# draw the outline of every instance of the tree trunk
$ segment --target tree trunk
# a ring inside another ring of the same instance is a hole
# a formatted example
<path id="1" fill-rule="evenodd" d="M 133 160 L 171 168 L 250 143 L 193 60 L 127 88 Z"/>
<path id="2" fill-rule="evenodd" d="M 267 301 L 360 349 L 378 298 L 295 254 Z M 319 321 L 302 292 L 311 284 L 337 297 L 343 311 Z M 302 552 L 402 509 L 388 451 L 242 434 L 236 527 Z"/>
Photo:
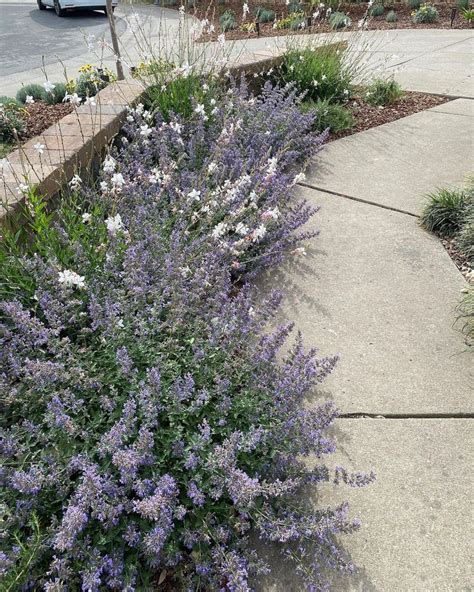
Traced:
<path id="1" fill-rule="evenodd" d="M 116 57 L 116 64 L 117 76 L 118 80 L 123 80 L 124 78 L 123 68 L 121 63 L 120 50 L 117 36 L 115 26 L 115 21 L 112 6 L 112 0 L 106 0 L 106 8 L 112 42 L 112 46 Z"/>

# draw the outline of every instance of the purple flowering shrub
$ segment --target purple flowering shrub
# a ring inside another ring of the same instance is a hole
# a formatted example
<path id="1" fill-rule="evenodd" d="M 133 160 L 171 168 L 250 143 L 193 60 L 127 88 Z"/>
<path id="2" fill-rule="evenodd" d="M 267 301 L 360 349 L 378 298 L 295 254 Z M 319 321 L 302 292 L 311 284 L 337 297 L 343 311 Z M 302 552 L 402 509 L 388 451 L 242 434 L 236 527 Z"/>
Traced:
<path id="1" fill-rule="evenodd" d="M 281 298 L 276 292 L 264 297 L 247 281 L 257 271 L 280 260 L 285 252 L 295 252 L 306 233 L 294 233 L 313 214 L 308 205 L 290 200 L 296 165 L 319 149 L 323 138 L 311 134 L 312 116 L 300 113 L 294 93 L 266 87 L 259 98 L 248 97 L 244 87 L 234 88 L 207 112 L 197 104 L 191 119 L 153 117 L 141 106 L 131 112 L 120 148 L 104 162 L 99 188 L 87 187 L 75 178 L 73 199 L 64 202 L 55 221 L 40 216 L 41 204 L 30 203 L 35 234 L 23 250 L 3 248 L 0 375 L 3 412 L 0 426 L 3 531 L 0 564 L 3 590 L 152 590 L 167 573 L 178 590 L 250 590 L 249 578 L 269 570 L 248 541 L 252 532 L 264 541 L 279 543 L 284 555 L 293 561 L 311 590 L 324 589 L 324 570 L 352 570 L 335 542 L 335 535 L 352 531 L 358 524 L 349 519 L 347 506 L 314 509 L 294 497 L 303 486 L 331 480 L 330 471 L 320 462 L 310 469 L 306 457 L 320 458 L 335 449 L 325 432 L 337 414 L 332 405 L 305 406 L 306 395 L 333 369 L 335 358 L 317 358 L 314 350 L 304 351 L 300 335 L 286 348 L 291 325 L 268 328 Z M 372 478 L 338 469 L 333 480 L 361 486 Z"/>

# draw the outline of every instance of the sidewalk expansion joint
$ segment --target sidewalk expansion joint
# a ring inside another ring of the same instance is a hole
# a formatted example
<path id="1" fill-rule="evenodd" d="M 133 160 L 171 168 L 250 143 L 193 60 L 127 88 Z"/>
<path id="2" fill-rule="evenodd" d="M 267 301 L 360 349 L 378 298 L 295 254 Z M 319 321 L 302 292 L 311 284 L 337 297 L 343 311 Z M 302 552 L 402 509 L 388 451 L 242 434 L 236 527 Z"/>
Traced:
<path id="1" fill-rule="evenodd" d="M 361 412 L 357 413 L 341 413 L 337 419 L 386 419 L 391 420 L 418 419 L 474 419 L 474 413 L 420 413 L 418 414 L 414 413 L 386 414 L 366 413 Z"/>
<path id="2" fill-rule="evenodd" d="M 325 193 L 340 197 L 362 203 L 374 206 L 391 211 L 411 216 L 411 217 L 420 218 L 417 214 L 401 209 L 381 204 L 368 200 L 363 199 L 339 192 L 334 191 L 324 188 L 315 186 L 308 183 L 303 182 L 299 182 L 297 185 Z"/>

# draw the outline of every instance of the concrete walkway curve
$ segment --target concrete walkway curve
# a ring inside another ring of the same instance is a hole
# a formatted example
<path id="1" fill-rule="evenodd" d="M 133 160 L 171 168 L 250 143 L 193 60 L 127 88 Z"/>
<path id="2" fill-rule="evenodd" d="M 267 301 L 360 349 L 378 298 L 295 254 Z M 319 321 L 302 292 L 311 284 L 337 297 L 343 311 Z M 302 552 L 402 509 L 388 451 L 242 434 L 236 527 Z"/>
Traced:
<path id="1" fill-rule="evenodd" d="M 472 86 L 472 34 L 468 31 L 423 31 L 396 31 L 409 47 L 402 58 L 412 55 L 397 76 L 407 90 L 419 90 L 465 96 L 431 109 L 330 143 L 314 161 L 298 190 L 311 204 L 322 208 L 310 224 L 321 232 L 308 246 L 304 274 L 288 263 L 268 279 L 287 291 L 281 318 L 294 320 L 309 346 L 319 347 L 322 354 L 340 353 L 340 363 L 313 400 L 333 399 L 342 412 L 333 433 L 339 449 L 333 462 L 354 470 L 376 471 L 377 483 L 361 490 L 325 488 L 318 492 L 317 504 L 335 504 L 346 498 L 363 524 L 359 532 L 341 541 L 360 569 L 354 579 L 334 580 L 332 590 L 370 592 L 466 592 L 473 589 L 472 555 L 474 535 L 472 515 L 474 448 L 474 360 L 455 324 L 455 307 L 467 283 L 439 241 L 420 227 L 418 220 L 423 204 L 423 195 L 437 187 L 461 185 L 466 175 L 474 171 L 474 94 Z M 304 589 L 293 573 L 276 565 L 276 581 L 260 589 L 297 592 Z M 436 55 L 429 57 L 425 49 L 436 46 Z M 446 76 L 445 68 L 454 63 L 458 65 Z"/>

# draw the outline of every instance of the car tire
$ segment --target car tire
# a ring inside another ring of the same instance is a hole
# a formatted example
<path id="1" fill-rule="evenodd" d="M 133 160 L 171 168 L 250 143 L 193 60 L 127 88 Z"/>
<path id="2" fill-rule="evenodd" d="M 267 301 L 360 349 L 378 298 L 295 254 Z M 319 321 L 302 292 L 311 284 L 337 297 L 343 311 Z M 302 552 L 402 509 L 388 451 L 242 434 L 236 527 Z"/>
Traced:
<path id="1" fill-rule="evenodd" d="M 54 0 L 54 9 L 58 17 L 64 17 L 66 12 L 64 9 L 62 9 L 59 3 L 59 0 Z"/>
<path id="2" fill-rule="evenodd" d="M 46 10 L 46 6 L 40 1 L 42 0 L 37 0 L 37 3 L 39 10 Z"/>

